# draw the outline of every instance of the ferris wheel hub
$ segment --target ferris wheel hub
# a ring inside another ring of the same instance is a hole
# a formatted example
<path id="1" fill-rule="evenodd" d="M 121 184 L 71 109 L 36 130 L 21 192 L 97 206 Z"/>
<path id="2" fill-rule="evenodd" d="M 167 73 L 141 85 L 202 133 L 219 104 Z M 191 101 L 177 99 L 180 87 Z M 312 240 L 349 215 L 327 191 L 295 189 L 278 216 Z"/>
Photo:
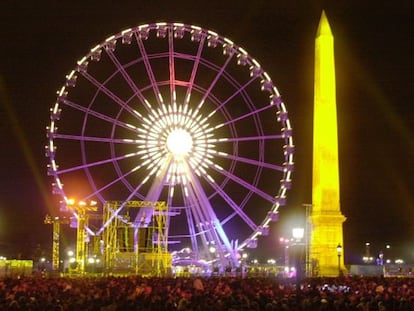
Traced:
<path id="1" fill-rule="evenodd" d="M 170 152 L 177 156 L 181 156 L 185 155 L 189 153 L 192 147 L 193 143 L 192 138 L 189 132 L 183 129 L 176 129 L 169 133 L 167 140 L 167 147 Z"/>

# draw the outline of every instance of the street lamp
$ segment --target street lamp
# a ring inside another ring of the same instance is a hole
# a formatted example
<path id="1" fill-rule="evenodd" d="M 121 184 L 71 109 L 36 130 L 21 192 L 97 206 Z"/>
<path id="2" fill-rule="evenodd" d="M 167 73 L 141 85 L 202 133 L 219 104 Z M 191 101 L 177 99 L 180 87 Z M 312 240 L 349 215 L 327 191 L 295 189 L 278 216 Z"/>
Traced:
<path id="1" fill-rule="evenodd" d="M 341 274 L 341 265 L 340 261 L 341 263 L 342 248 L 341 244 L 338 244 L 336 250 L 337 248 L 338 264 L 338 273 L 340 277 Z"/>
<path id="2" fill-rule="evenodd" d="M 248 255 L 247 253 L 243 253 L 242 255 L 241 266 L 241 271 L 243 277 L 247 271 L 247 261 Z"/>
<path id="3" fill-rule="evenodd" d="M 303 239 L 304 235 L 304 228 L 298 227 L 292 229 L 292 234 L 294 241 L 296 252 L 296 272 L 298 277 L 300 273 L 300 267 L 301 261 L 300 263 L 301 257 L 301 252 L 300 248 L 301 244 L 301 240 Z"/>
<path id="4" fill-rule="evenodd" d="M 303 239 L 304 235 L 304 228 L 298 227 L 292 229 L 292 235 L 295 240 L 295 241 L 299 242 Z"/>
<path id="5" fill-rule="evenodd" d="M 371 243 L 367 242 L 365 244 L 365 256 L 368 260 L 369 263 L 371 257 L 370 250 L 370 244 Z"/>
<path id="6" fill-rule="evenodd" d="M 211 265 L 213 273 L 217 273 L 218 275 L 218 269 L 215 264 L 216 251 L 217 251 L 215 246 L 213 245 L 215 244 L 211 244 L 209 247 L 209 252 L 212 259 L 212 267 Z"/>
<path id="7" fill-rule="evenodd" d="M 297 303 L 299 303 L 300 287 L 301 278 L 302 272 L 302 259 L 301 240 L 303 239 L 304 235 L 304 228 L 298 227 L 292 229 L 292 235 L 294 240 L 295 246 L 295 258 L 296 280 L 296 295 Z"/>
<path id="8" fill-rule="evenodd" d="M 301 269 L 301 242 L 304 236 L 304 228 L 298 227 L 292 229 L 292 235 L 294 240 L 295 246 L 295 250 L 296 256 L 295 260 L 296 262 L 295 266 L 296 270 L 296 277 L 298 282 L 300 279 L 302 270 Z"/>
<path id="9" fill-rule="evenodd" d="M 291 240 L 286 238 L 281 237 L 279 240 L 282 245 L 283 245 L 284 249 L 284 259 L 285 273 L 288 274 L 289 270 L 289 245 L 291 242 Z"/>

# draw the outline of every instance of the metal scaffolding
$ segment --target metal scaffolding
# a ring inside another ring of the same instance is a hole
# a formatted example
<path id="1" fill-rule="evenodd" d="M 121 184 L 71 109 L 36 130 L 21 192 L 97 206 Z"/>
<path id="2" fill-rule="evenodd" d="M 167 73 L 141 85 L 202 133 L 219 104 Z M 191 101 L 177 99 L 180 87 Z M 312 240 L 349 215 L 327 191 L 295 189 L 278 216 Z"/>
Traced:
<path id="1" fill-rule="evenodd" d="M 71 201 L 67 206 L 68 209 L 74 211 L 77 222 L 76 247 L 76 263 L 77 265 L 75 270 L 80 274 L 83 274 L 85 271 L 85 266 L 86 252 L 87 234 L 85 229 L 88 225 L 89 219 L 89 214 L 86 212 L 93 212 L 97 211 L 96 202 L 92 201 L 93 202 L 87 203 L 82 201 L 77 203 Z"/>
<path id="2" fill-rule="evenodd" d="M 168 252 L 167 217 L 168 213 L 168 207 L 164 201 L 130 201 L 126 202 L 114 201 L 107 201 L 103 208 L 103 222 L 106 226 L 102 234 L 102 238 L 104 247 L 103 252 L 105 267 L 106 272 L 111 274 L 122 273 L 120 274 L 131 273 L 160 276 L 168 273 L 171 269 L 171 256 Z M 152 221 L 146 226 L 131 220 L 131 209 L 138 208 L 152 208 Z M 122 206 L 122 211 L 118 209 Z"/>
<path id="3" fill-rule="evenodd" d="M 45 224 L 52 224 L 53 226 L 52 241 L 52 269 L 55 271 L 59 270 L 60 246 L 60 225 L 63 224 L 68 224 L 69 220 L 66 218 L 61 218 L 57 216 L 53 217 L 49 215 L 46 215 L 44 221 Z"/>

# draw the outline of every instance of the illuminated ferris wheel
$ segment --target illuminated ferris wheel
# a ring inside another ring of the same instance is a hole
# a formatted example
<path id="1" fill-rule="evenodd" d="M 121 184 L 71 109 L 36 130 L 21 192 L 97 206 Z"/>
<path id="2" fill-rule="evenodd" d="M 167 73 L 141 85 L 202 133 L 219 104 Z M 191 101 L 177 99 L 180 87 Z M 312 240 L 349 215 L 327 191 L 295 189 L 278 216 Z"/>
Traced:
<path id="1" fill-rule="evenodd" d="M 274 83 L 258 62 L 236 43 L 211 31 L 195 26 L 178 23 L 153 23 L 127 29 L 104 40 L 77 62 L 76 66 L 66 77 L 65 85 L 59 90 L 56 102 L 51 109 L 50 124 L 47 129 L 48 144 L 45 151 L 49 159 L 48 172 L 53 178 L 53 192 L 61 196 L 64 203 L 73 195 L 83 200 L 96 200 L 102 205 L 111 200 L 123 202 L 114 213 L 114 218 L 130 200 L 165 201 L 168 207 L 168 238 L 170 251 L 187 248 L 197 260 L 205 259 L 236 262 L 239 252 L 246 247 L 256 247 L 258 238 L 268 233 L 270 222 L 277 220 L 278 208 L 285 203 L 287 190 L 291 183 L 294 150 L 291 127 L 286 108 Z M 132 223 L 136 226 L 147 226 L 154 211 L 150 208 L 138 210 Z M 87 228 L 90 233 L 99 234 L 104 230 L 107 222 Z"/>

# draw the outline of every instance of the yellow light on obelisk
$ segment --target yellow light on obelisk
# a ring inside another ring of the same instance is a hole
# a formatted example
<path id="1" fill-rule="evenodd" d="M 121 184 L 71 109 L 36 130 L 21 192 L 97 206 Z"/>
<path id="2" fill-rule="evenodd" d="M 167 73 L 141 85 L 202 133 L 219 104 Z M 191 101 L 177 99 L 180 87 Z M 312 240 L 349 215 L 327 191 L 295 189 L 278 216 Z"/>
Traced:
<path id="1" fill-rule="evenodd" d="M 340 212 L 340 195 L 338 153 L 338 144 L 335 79 L 334 48 L 334 40 L 325 12 L 322 12 L 315 43 L 315 67 L 314 100 L 313 147 L 313 175 L 312 198 L 312 211 L 310 217 L 312 228 L 310 243 L 310 258 L 312 266 L 312 274 L 322 276 L 338 276 L 338 268 L 337 245 L 343 245 L 343 232 L 342 225 L 346 218 Z M 339 265 L 344 271 L 343 255 Z"/>

